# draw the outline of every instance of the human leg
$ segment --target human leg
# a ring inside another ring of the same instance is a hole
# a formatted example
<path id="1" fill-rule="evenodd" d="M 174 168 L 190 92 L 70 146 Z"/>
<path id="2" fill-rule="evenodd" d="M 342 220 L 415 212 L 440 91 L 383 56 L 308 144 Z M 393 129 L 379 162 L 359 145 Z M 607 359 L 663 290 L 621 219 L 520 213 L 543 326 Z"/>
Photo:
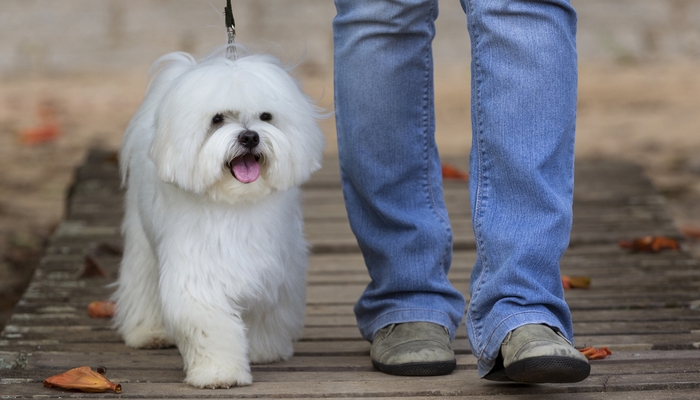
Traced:
<path id="1" fill-rule="evenodd" d="M 497 2 L 478 0 L 461 0 L 467 16 L 472 46 L 472 110 L 473 142 L 471 155 L 470 184 L 472 214 L 477 246 L 477 258 L 470 285 L 471 300 L 467 316 L 467 328 L 473 352 L 479 360 L 479 374 L 483 377 L 493 369 L 505 337 L 515 329 L 526 324 L 545 324 L 561 332 L 571 342 L 573 334 L 570 312 L 564 300 L 559 271 L 559 261 L 568 244 L 572 220 L 573 172 L 573 153 L 576 109 L 577 63 L 575 43 L 576 15 L 568 0 L 522 0 Z"/>
<path id="2" fill-rule="evenodd" d="M 434 125 L 431 41 L 434 35 L 434 21 L 437 16 L 437 1 L 418 1 L 336 0 L 338 15 L 334 20 L 336 115 L 343 190 L 351 226 L 361 248 L 372 280 L 355 307 L 359 327 L 364 338 L 371 340 L 379 329 L 391 324 L 415 321 L 431 322 L 447 327 L 452 339 L 463 315 L 464 297 L 448 283 L 447 274 L 451 260 L 452 235 L 442 195 L 440 165 L 434 138 Z"/>
<path id="3" fill-rule="evenodd" d="M 440 163 L 434 139 L 434 122 L 431 41 L 434 35 L 434 21 L 437 16 L 437 1 L 416 1 L 336 0 L 338 15 L 334 21 L 336 113 L 340 162 L 344 195 L 351 226 L 360 246 L 372 280 L 354 308 L 363 338 L 373 342 L 371 355 L 374 365 L 384 372 L 402 375 L 435 375 L 449 373 L 455 368 L 454 355 L 449 343 L 461 321 L 464 310 L 464 297 L 448 282 L 447 275 L 451 260 L 452 235 L 443 199 Z"/>

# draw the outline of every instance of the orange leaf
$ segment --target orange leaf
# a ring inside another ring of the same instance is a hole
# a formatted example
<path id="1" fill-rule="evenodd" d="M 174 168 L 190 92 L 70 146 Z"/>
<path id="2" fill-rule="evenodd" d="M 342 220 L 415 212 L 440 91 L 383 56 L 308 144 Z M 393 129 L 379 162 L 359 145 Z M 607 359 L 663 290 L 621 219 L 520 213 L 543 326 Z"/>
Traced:
<path id="1" fill-rule="evenodd" d="M 591 281 L 590 277 L 584 276 L 571 277 L 571 276 L 562 275 L 561 278 L 563 287 L 566 290 L 574 288 L 586 289 L 590 288 Z"/>
<path id="2" fill-rule="evenodd" d="M 606 347 L 601 347 L 597 349 L 593 347 L 586 347 L 578 350 L 589 360 L 603 359 L 612 354 L 612 352 Z"/>
<path id="3" fill-rule="evenodd" d="M 460 170 L 457 168 L 449 164 L 442 164 L 442 174 L 443 178 L 451 179 L 455 179 L 468 180 L 469 178 L 469 174 Z"/>
<path id="4" fill-rule="evenodd" d="M 53 141 L 58 137 L 59 131 L 58 125 L 54 123 L 46 123 L 36 127 L 25 129 L 19 133 L 19 137 L 22 144 L 29 145 L 34 145 Z"/>
<path id="5" fill-rule="evenodd" d="M 117 393 L 121 393 L 122 389 L 120 384 L 116 384 L 110 381 L 101 374 L 94 372 L 89 366 L 84 366 L 69 370 L 63 373 L 47 378 L 43 383 L 47 388 L 56 387 L 64 389 L 76 389 L 85 392 L 89 392 L 96 393 L 111 390 Z"/>
<path id="6" fill-rule="evenodd" d="M 617 244 L 623 248 L 628 248 L 632 252 L 651 252 L 655 253 L 664 250 L 679 250 L 680 246 L 677 240 L 670 238 L 659 236 L 648 236 L 631 240 L 622 240 Z"/>
<path id="7" fill-rule="evenodd" d="M 561 278 L 562 282 L 562 287 L 563 285 L 564 290 L 568 290 L 572 288 L 571 287 L 570 277 L 566 276 L 562 276 Z"/>
<path id="8" fill-rule="evenodd" d="M 110 318 L 114 316 L 115 302 L 101 300 L 91 302 L 87 307 L 88 314 L 93 318 Z"/>

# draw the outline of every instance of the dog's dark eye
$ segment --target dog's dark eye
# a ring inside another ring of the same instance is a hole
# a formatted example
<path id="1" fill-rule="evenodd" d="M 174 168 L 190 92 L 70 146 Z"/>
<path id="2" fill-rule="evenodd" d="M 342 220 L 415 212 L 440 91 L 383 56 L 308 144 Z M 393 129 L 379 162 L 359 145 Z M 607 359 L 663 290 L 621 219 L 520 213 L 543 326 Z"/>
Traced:
<path id="1" fill-rule="evenodd" d="M 260 114 L 260 120 L 264 121 L 268 121 L 272 120 L 272 115 L 268 112 L 264 112 Z"/>
<path id="2" fill-rule="evenodd" d="M 224 118 L 223 114 L 219 113 L 212 118 L 211 122 L 213 125 L 217 125 L 223 123 L 224 119 Z"/>

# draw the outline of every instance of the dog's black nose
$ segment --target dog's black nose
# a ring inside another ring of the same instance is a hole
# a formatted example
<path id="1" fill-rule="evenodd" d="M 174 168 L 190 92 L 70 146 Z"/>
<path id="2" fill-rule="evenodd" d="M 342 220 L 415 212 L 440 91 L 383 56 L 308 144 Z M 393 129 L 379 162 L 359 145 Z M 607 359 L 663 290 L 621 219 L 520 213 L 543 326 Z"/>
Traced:
<path id="1" fill-rule="evenodd" d="M 238 140 L 240 144 L 249 149 L 251 149 L 255 147 L 259 144 L 260 140 L 258 133 L 254 131 L 246 130 L 240 134 Z"/>

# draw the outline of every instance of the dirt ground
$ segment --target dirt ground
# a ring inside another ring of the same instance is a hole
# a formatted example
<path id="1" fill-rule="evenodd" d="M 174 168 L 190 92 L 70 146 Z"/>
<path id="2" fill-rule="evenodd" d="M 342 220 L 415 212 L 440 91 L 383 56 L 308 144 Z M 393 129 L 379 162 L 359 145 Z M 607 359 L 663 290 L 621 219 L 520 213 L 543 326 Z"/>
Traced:
<path id="1" fill-rule="evenodd" d="M 124 129 L 140 102 L 145 86 L 145 70 L 110 74 L 109 79 L 97 74 L 63 75 L 15 75 L 0 77 L 0 255 L 0 327 L 24 289 L 36 262 L 43 243 L 62 217 L 66 191 L 72 180 L 74 167 L 81 163 L 88 148 L 98 146 L 117 150 Z M 613 63 L 590 63 L 581 65 L 577 149 L 577 158 L 613 157 L 641 164 L 660 191 L 667 196 L 672 214 L 679 227 L 700 227 L 700 84 L 699 65 L 690 61 L 627 64 Z M 443 154 L 467 156 L 470 147 L 469 86 L 468 71 L 444 69 L 436 73 L 437 140 Z M 330 77 L 302 71 L 300 77 L 307 91 L 323 107 L 332 108 L 332 83 Z M 32 145 L 21 142 L 21 135 L 29 129 L 48 124 L 46 119 L 56 123 L 58 136 L 47 143 Z M 327 153 L 335 153 L 334 122 L 331 118 L 322 122 L 328 141 Z M 700 256 L 698 242 L 689 240 L 687 245 Z"/>

